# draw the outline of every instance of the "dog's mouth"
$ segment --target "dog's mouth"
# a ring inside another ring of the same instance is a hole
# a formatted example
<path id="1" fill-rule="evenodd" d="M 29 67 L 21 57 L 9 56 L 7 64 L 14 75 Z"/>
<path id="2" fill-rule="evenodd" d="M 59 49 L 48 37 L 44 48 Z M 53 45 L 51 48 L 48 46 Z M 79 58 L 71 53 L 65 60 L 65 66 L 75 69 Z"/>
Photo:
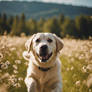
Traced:
<path id="1" fill-rule="evenodd" d="M 46 62 L 48 60 L 50 60 L 48 59 L 52 56 L 52 52 L 49 54 L 45 55 L 41 55 L 37 54 L 37 55 L 41 61 L 42 62 Z"/>

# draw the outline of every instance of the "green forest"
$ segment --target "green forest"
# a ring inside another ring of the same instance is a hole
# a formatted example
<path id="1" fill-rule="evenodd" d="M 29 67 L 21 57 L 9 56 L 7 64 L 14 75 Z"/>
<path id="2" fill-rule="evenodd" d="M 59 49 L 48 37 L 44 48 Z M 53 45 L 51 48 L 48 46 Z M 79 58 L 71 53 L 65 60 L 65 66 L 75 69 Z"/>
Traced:
<path id="1" fill-rule="evenodd" d="M 23 13 L 22 15 L 21 13 L 21 16 L 17 16 L 17 14 L 14 18 L 14 16 L 9 16 L 8 18 L 7 14 L 3 13 L 4 14 L 0 14 L 0 35 L 4 35 L 8 34 L 6 35 L 16 36 L 20 36 L 27 35 L 25 36 L 31 35 L 38 32 L 49 32 L 54 33 L 59 36 L 63 38 L 65 37 L 78 38 L 84 39 L 86 38 L 90 38 L 88 37 L 92 36 L 92 16 L 86 16 L 82 15 L 78 16 L 74 19 L 70 19 L 69 17 L 66 17 L 62 14 L 57 17 L 47 18 L 49 19 L 40 18 L 39 20 L 35 20 L 31 18 L 28 21 Z"/>

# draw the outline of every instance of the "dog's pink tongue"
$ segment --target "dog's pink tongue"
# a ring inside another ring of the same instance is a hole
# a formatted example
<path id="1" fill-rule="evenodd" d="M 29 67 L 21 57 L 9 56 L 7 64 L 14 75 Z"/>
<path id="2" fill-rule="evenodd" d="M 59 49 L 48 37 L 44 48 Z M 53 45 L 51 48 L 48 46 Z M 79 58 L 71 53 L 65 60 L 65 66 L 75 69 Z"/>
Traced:
<path id="1" fill-rule="evenodd" d="M 46 59 L 46 56 L 43 56 L 42 59 Z"/>
<path id="2" fill-rule="evenodd" d="M 42 59 L 48 59 L 48 55 L 46 56 L 42 56 Z"/>

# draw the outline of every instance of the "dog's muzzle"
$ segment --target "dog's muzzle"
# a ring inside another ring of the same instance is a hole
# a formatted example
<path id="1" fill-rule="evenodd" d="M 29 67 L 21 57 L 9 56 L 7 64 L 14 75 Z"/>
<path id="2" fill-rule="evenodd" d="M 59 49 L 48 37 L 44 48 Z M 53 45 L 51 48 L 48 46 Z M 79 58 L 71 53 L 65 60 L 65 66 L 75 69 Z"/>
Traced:
<path id="1" fill-rule="evenodd" d="M 40 51 L 38 56 L 38 54 L 36 55 L 40 58 L 41 62 L 46 62 L 52 55 L 52 53 L 49 54 L 48 51 L 48 46 L 46 45 L 44 45 L 40 47 Z"/>

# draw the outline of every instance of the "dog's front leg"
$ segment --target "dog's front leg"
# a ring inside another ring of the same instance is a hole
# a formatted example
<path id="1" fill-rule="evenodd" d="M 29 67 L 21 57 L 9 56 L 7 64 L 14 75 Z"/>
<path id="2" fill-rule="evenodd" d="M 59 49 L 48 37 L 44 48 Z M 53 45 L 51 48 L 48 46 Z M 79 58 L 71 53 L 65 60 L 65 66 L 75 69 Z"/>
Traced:
<path id="1" fill-rule="evenodd" d="M 36 92 L 36 84 L 37 86 L 36 80 L 30 77 L 31 78 L 26 78 L 25 81 L 25 83 L 27 87 L 28 92 Z"/>
<path id="2" fill-rule="evenodd" d="M 54 90 L 53 88 L 51 92 L 62 92 L 61 90 L 62 86 L 61 83 L 57 83 L 54 88 Z"/>

